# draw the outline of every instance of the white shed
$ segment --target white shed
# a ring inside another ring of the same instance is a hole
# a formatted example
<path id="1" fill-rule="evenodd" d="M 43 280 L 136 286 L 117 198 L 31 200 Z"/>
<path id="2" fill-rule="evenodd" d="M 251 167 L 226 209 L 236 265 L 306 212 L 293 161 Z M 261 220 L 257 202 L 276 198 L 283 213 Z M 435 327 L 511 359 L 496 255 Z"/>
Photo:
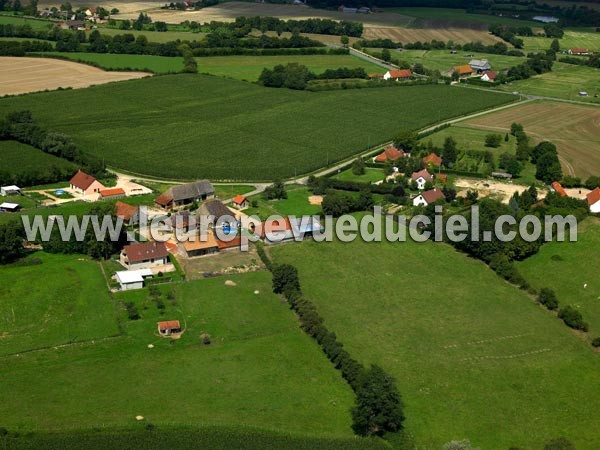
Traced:
<path id="1" fill-rule="evenodd" d="M 120 271 L 116 273 L 116 278 L 120 285 L 122 291 L 140 289 L 144 287 L 144 278 L 140 272 L 141 271 Z"/>
<path id="2" fill-rule="evenodd" d="M 0 195 L 4 196 L 19 195 L 20 195 L 21 191 L 21 190 L 18 186 L 14 185 L 10 185 L 8 186 L 2 186 L 0 189 Z"/>
<path id="3" fill-rule="evenodd" d="M 0 204 L 0 212 L 15 212 L 19 211 L 21 207 L 19 204 L 15 203 L 3 202 L 5 203 Z"/>

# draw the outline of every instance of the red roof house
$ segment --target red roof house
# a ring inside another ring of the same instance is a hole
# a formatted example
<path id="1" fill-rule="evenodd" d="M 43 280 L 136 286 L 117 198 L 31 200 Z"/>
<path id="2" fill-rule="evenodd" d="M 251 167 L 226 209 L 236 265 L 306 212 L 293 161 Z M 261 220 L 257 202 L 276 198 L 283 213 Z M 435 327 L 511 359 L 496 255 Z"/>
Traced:
<path id="1" fill-rule="evenodd" d="M 594 190 L 587 194 L 587 199 L 590 210 L 593 213 L 600 213 L 600 187 L 596 187 Z"/>
<path id="2" fill-rule="evenodd" d="M 412 76 L 412 71 L 408 69 L 402 69 L 398 70 L 390 70 L 384 74 L 383 78 L 386 80 L 392 79 L 393 80 L 397 80 L 410 79 Z"/>
<path id="3" fill-rule="evenodd" d="M 376 162 L 383 163 L 387 161 L 395 161 L 404 157 L 405 155 L 404 151 L 400 149 L 400 150 L 393 147 L 388 147 L 382 153 L 375 157 L 374 161 Z"/>
<path id="4" fill-rule="evenodd" d="M 139 218 L 138 213 L 139 208 L 137 206 L 133 206 L 123 202 L 118 201 L 116 204 L 116 216 L 122 218 L 124 222 L 128 223 L 132 223 L 137 222 Z"/>
<path id="5" fill-rule="evenodd" d="M 121 252 L 120 259 L 121 264 L 129 268 L 133 268 L 137 269 L 142 268 L 148 268 L 153 266 L 164 265 L 168 263 L 169 253 L 164 243 L 162 242 L 147 242 L 145 243 L 137 243 L 124 246 Z"/>
<path id="6" fill-rule="evenodd" d="M 441 166 L 442 161 L 441 157 L 436 154 L 433 152 L 423 158 L 422 160 L 425 165 L 426 166 L 430 166 L 429 165 L 437 167 Z"/>
<path id="7" fill-rule="evenodd" d="M 78 172 L 71 178 L 70 183 L 70 188 L 74 191 L 81 194 L 86 195 L 94 193 L 99 193 L 99 191 L 106 188 L 92 176 L 87 174 L 79 169 Z"/>
<path id="8" fill-rule="evenodd" d="M 413 206 L 426 206 L 435 202 L 441 199 L 446 199 L 442 191 L 436 188 L 429 190 L 424 192 L 416 196 L 413 200 Z"/>
<path id="9" fill-rule="evenodd" d="M 245 208 L 249 205 L 248 199 L 239 193 L 237 196 L 233 198 L 232 203 L 234 206 L 240 209 Z"/>
<path id="10" fill-rule="evenodd" d="M 159 334 L 167 336 L 173 333 L 181 333 L 181 328 L 179 320 L 172 320 L 170 321 L 162 321 L 157 323 Z"/>
<path id="11" fill-rule="evenodd" d="M 563 197 L 567 197 L 568 195 L 567 193 L 562 186 L 558 181 L 556 181 L 552 183 L 552 189 L 558 194 Z"/>
<path id="12" fill-rule="evenodd" d="M 109 189 L 101 189 L 100 192 L 100 199 L 113 199 L 125 197 L 126 195 L 125 191 L 121 188 L 111 188 Z"/>

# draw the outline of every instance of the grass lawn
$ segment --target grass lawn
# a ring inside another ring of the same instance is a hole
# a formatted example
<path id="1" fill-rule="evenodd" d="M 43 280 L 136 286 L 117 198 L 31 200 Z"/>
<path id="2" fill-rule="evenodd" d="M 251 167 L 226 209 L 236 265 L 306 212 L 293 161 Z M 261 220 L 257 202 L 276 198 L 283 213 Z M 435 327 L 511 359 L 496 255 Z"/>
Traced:
<path id="1" fill-rule="evenodd" d="M 80 201 L 73 201 L 54 206 L 41 206 L 28 208 L 17 213 L 0 213 L 0 223 L 5 223 L 14 220 L 21 220 L 21 216 L 26 215 L 32 217 L 36 215 L 39 215 L 45 218 L 51 215 L 64 215 L 65 217 L 71 215 L 79 215 L 84 214 L 89 211 L 93 204 L 91 203 Z"/>
<path id="2" fill-rule="evenodd" d="M 32 29 L 37 30 L 46 30 L 51 28 L 58 22 L 47 21 L 49 20 L 27 18 L 12 16 L 0 15 L 0 24 L 22 25 L 26 24 L 30 25 Z"/>
<path id="3" fill-rule="evenodd" d="M 494 70 L 508 69 L 525 61 L 525 58 L 512 56 L 477 53 L 461 51 L 455 54 L 451 54 L 449 50 L 404 50 L 401 52 L 394 50 L 390 50 L 394 58 L 412 63 L 421 63 L 427 68 L 434 70 L 436 69 L 442 72 L 448 71 L 454 66 L 468 64 L 471 59 L 488 59 Z M 465 55 L 473 55 L 472 57 Z"/>
<path id="4" fill-rule="evenodd" d="M 166 309 L 159 310 L 146 289 L 116 294 L 117 302 L 133 301 L 137 306 L 142 319 L 128 322 L 123 311 L 126 336 L 114 340 L 41 352 L 3 360 L 0 368 L 3 388 L 0 392 L 0 413 L 4 426 L 12 430 L 43 429 L 77 429 L 108 426 L 132 427 L 136 425 L 135 416 L 140 415 L 158 427 L 214 425 L 257 428 L 320 437 L 352 437 L 349 409 L 354 401 L 351 389 L 327 360 L 313 340 L 300 330 L 296 317 L 283 301 L 271 293 L 271 276 L 267 271 L 161 286 Z M 156 331 L 156 322 L 162 320 L 180 320 L 185 331 L 179 340 L 160 338 Z M 204 347 L 200 339 L 201 333 L 210 333 L 212 344 Z M 236 286 L 225 286 L 225 279 L 236 281 Z M 169 292 L 173 293 L 175 303 L 166 298 Z M 9 400 L 20 398 L 18 403 Z"/>
<path id="5" fill-rule="evenodd" d="M 594 103 L 600 103 L 600 98 L 594 97 L 596 95 L 600 95 L 600 85 L 598 81 L 600 78 L 600 70 L 591 67 L 579 66 L 563 63 L 555 63 L 552 71 L 544 74 L 535 76 L 525 80 L 516 81 L 509 84 L 498 87 L 498 89 L 511 92 L 516 91 L 528 94 Z M 581 97 L 577 94 L 581 91 L 586 91 L 590 95 L 587 97 Z"/>
<path id="6" fill-rule="evenodd" d="M 114 308 L 98 264 L 82 256 L 56 255 L 37 253 L 24 260 L 24 264 L 16 264 L 4 267 L 0 271 L 0 334 L 0 356 L 32 349 L 112 336 L 119 334 Z M 40 258 L 42 264 L 26 265 L 35 258 Z"/>
<path id="7" fill-rule="evenodd" d="M 183 67 L 183 59 L 179 57 L 168 57 L 149 55 L 106 54 L 90 53 L 44 52 L 39 55 L 54 55 L 73 60 L 77 62 L 88 62 L 98 64 L 101 68 L 111 70 L 117 70 L 130 69 L 138 71 L 148 71 L 158 73 L 179 72 Z"/>
<path id="8" fill-rule="evenodd" d="M 233 184 L 229 185 L 214 185 L 215 193 L 216 197 L 223 200 L 232 198 L 239 194 L 243 195 L 255 190 L 255 187 L 251 185 L 242 185 Z"/>
<path id="9" fill-rule="evenodd" d="M 353 243 L 318 243 L 311 241 L 277 246 L 269 249 L 276 262 L 288 262 L 298 267 L 303 294 L 318 307 L 328 328 L 335 333 L 351 354 L 366 364 L 377 363 L 394 376 L 406 406 L 406 434 L 413 438 L 417 448 L 438 449 L 451 440 L 470 439 L 474 447 L 495 450 L 517 447 L 539 449 L 548 439 L 562 435 L 573 441 L 577 448 L 598 448 L 600 439 L 594 424 L 600 404 L 600 361 L 589 345 L 578 338 L 558 319 L 538 305 L 521 291 L 506 283 L 480 262 L 459 253 L 445 244 L 425 243 L 366 243 L 358 240 Z"/>
<path id="10" fill-rule="evenodd" d="M 318 214 L 322 212 L 320 205 L 311 205 L 308 198 L 312 194 L 305 186 L 292 186 L 287 188 L 288 199 L 276 200 L 266 200 L 260 194 L 250 198 L 249 201 L 257 200 L 259 205 L 255 208 L 251 207 L 244 210 L 243 212 L 248 215 L 258 215 L 263 221 L 272 215 L 278 215 L 283 216 L 294 215 L 298 217 L 305 215 L 311 215 Z"/>
<path id="11" fill-rule="evenodd" d="M 385 179 L 385 174 L 382 169 L 370 168 L 365 168 L 365 174 L 361 175 L 355 175 L 352 171 L 352 169 L 345 170 L 345 171 L 335 175 L 335 178 L 346 181 L 369 182 L 369 183 L 374 182 L 380 181 Z"/>
<path id="12" fill-rule="evenodd" d="M 215 180 L 271 180 L 309 172 L 357 153 L 376 142 L 385 142 L 398 132 L 398 127 L 417 129 L 444 119 L 495 106 L 514 100 L 514 96 L 505 96 L 492 92 L 457 89 L 445 86 L 410 86 L 391 88 L 313 92 L 268 88 L 232 80 L 200 75 L 182 74 L 149 78 L 67 91 L 39 93 L 0 100 L 0 116 L 9 111 L 30 109 L 42 126 L 70 134 L 80 147 L 104 159 L 109 166 L 149 175 L 182 179 L 205 178 Z M 348 126 L 358 122 L 361 126 Z"/>
<path id="13" fill-rule="evenodd" d="M 586 48 L 592 51 L 600 51 L 600 33 L 592 31 L 570 30 L 566 30 L 564 34 L 563 38 L 559 39 L 560 49 L 566 51 L 571 48 Z M 524 44 L 524 49 L 527 51 L 537 51 L 549 49 L 553 38 L 533 36 L 531 37 L 522 37 Z M 559 53 L 558 58 L 562 57 Z"/>
<path id="14" fill-rule="evenodd" d="M 561 305 L 572 305 L 580 310 L 584 318 L 590 324 L 590 333 L 591 339 L 600 336 L 600 281 L 598 277 L 598 255 L 600 251 L 600 219 L 594 218 L 589 218 L 578 225 L 578 242 L 553 242 L 544 245 L 538 254 L 518 264 L 518 269 L 531 284 L 538 289 L 546 287 L 553 289 L 556 293 Z"/>
<path id="15" fill-rule="evenodd" d="M 399 14 L 429 21 L 432 20 L 441 20 L 446 21 L 446 26 L 464 26 L 470 23 L 483 24 L 494 24 L 498 23 L 513 26 L 525 26 L 540 27 L 539 23 L 531 21 L 525 21 L 506 17 L 502 17 L 491 15 L 467 13 L 466 10 L 451 8 L 436 8 L 414 7 L 395 7 L 393 8 L 385 8 L 385 11 L 394 12 Z M 416 21 L 411 25 L 418 25 L 421 21 Z"/>

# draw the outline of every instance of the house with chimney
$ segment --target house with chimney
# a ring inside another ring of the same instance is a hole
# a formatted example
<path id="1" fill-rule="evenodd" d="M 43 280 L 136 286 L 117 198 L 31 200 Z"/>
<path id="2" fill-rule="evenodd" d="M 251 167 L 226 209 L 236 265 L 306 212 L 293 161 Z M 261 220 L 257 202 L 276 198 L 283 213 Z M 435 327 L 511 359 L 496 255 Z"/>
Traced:
<path id="1" fill-rule="evenodd" d="M 135 270 L 151 268 L 165 265 L 169 263 L 169 252 L 164 242 L 147 242 L 145 243 L 134 243 L 123 247 L 120 256 L 120 263 L 125 267 L 131 270 Z"/>

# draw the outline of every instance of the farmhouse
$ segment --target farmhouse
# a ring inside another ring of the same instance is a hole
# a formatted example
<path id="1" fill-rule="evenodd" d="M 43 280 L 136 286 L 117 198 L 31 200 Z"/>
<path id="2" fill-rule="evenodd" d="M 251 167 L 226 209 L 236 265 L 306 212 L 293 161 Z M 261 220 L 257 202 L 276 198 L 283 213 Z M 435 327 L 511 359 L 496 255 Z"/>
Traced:
<path id="1" fill-rule="evenodd" d="M 368 78 L 373 79 L 382 79 L 384 75 L 379 73 L 370 73 L 369 75 L 368 73 Z"/>
<path id="2" fill-rule="evenodd" d="M 357 13 L 358 9 L 357 8 L 353 8 L 345 7 L 344 5 L 340 5 L 342 6 L 339 6 L 338 11 L 345 13 Z"/>
<path id="3" fill-rule="evenodd" d="M 123 202 L 118 201 L 116 204 L 116 216 L 122 218 L 126 224 L 134 224 L 139 222 L 139 209 L 137 206 L 133 206 Z"/>
<path id="4" fill-rule="evenodd" d="M 412 76 L 412 71 L 408 69 L 402 69 L 400 70 L 391 70 L 387 72 L 383 75 L 383 79 L 386 80 L 390 80 L 390 79 L 398 81 L 399 80 L 406 80 L 411 78 Z"/>
<path id="5" fill-rule="evenodd" d="M 248 207 L 249 206 L 249 202 L 247 198 L 242 195 L 237 195 L 237 196 L 233 198 L 232 202 L 233 206 L 239 209 L 243 209 Z"/>
<path id="6" fill-rule="evenodd" d="M 301 240 L 307 237 L 311 237 L 315 231 L 321 232 L 325 229 L 321 224 L 318 219 L 314 217 L 310 217 L 307 222 L 306 218 L 303 223 L 302 218 L 298 218 L 292 223 L 290 218 L 284 218 L 277 220 L 266 221 L 253 228 L 251 227 L 250 231 L 259 235 L 262 240 L 267 244 L 271 244 L 291 241 L 297 238 Z"/>
<path id="7" fill-rule="evenodd" d="M 156 205 L 165 209 L 172 209 L 172 208 L 190 204 L 196 201 L 202 201 L 214 197 L 214 189 L 211 183 L 207 180 L 200 180 L 195 182 L 172 187 L 167 191 L 154 200 Z"/>
<path id="8" fill-rule="evenodd" d="M 487 71 L 491 70 L 492 66 L 491 65 L 487 59 L 474 59 L 469 62 L 469 66 L 475 71 L 478 73 L 482 73 L 483 71 Z"/>
<path id="9" fill-rule="evenodd" d="M 170 321 L 162 321 L 157 323 L 158 330 L 159 334 L 165 336 L 169 336 L 172 334 L 181 333 L 181 328 L 179 320 L 172 320 Z"/>
<path id="10" fill-rule="evenodd" d="M 137 243 L 124 246 L 120 256 L 120 261 L 123 266 L 132 269 L 139 269 L 159 266 L 167 264 L 169 259 L 169 253 L 164 243 L 160 242 L 149 242 L 145 243 Z"/>
<path id="11" fill-rule="evenodd" d="M 80 170 L 70 179 L 70 188 L 77 193 L 84 195 L 87 195 L 95 193 L 98 193 L 106 188 L 92 176 L 87 174 Z"/>
<path id="12" fill-rule="evenodd" d="M 19 195 L 21 194 L 21 190 L 18 186 L 14 185 L 10 185 L 8 186 L 4 186 L 0 188 L 0 195 L 5 196 L 10 196 Z"/>
<path id="13" fill-rule="evenodd" d="M 482 81 L 491 82 L 495 82 L 497 76 L 497 72 L 495 71 L 484 71 L 482 76 L 481 79 Z"/>
<path id="14" fill-rule="evenodd" d="M 125 191 L 121 188 L 112 188 L 108 189 L 101 189 L 99 193 L 99 199 L 102 200 L 117 199 L 125 197 L 126 195 Z"/>
<path id="15" fill-rule="evenodd" d="M 183 246 L 186 252 L 188 258 L 209 255 L 217 253 L 219 250 L 219 246 L 212 232 L 208 232 L 206 235 L 206 240 L 200 240 L 198 237 L 194 240 L 184 242 Z"/>
<path id="16" fill-rule="evenodd" d="M 220 225 L 231 225 L 231 222 L 235 221 L 235 217 L 233 216 L 232 211 L 219 200 L 215 199 L 211 199 L 203 203 L 199 209 L 197 214 L 198 222 L 199 224 L 201 221 L 201 217 L 205 218 L 210 226 L 216 226 L 218 222 Z"/>
<path id="17" fill-rule="evenodd" d="M 387 147 L 383 152 L 375 157 L 373 161 L 380 163 L 384 163 L 388 161 L 392 162 L 402 158 L 405 156 L 405 152 L 394 147 Z"/>
<path id="18" fill-rule="evenodd" d="M 424 157 L 423 158 L 422 160 L 425 166 L 428 167 L 432 166 L 433 167 L 437 167 L 441 166 L 442 161 L 441 157 L 436 154 L 433 152 L 428 155 Z"/>
<path id="19" fill-rule="evenodd" d="M 153 275 L 152 271 L 148 269 L 142 269 L 140 270 L 134 270 L 122 271 L 116 272 L 115 277 L 119 283 L 122 291 L 140 289 L 144 287 L 144 280 L 147 278 L 151 278 Z"/>
<path id="20" fill-rule="evenodd" d="M 414 197 L 413 202 L 413 206 L 427 206 L 441 199 L 445 199 L 445 197 L 441 190 L 435 188 L 424 192 Z"/>
<path id="21" fill-rule="evenodd" d="M 417 183 L 417 186 L 419 190 L 423 190 L 424 189 L 427 182 L 433 182 L 434 178 L 435 177 L 431 174 L 425 169 L 422 170 L 417 172 L 413 172 L 411 179 Z"/>
<path id="22" fill-rule="evenodd" d="M 572 48 L 568 50 L 568 54 L 573 55 L 589 55 L 590 53 L 588 49 L 584 48 Z"/>
<path id="23" fill-rule="evenodd" d="M 590 210 L 590 212 L 595 213 L 600 213 L 600 187 L 596 187 L 593 191 L 587 194 L 587 199 Z"/>
<path id="24" fill-rule="evenodd" d="M 551 184 L 551 189 L 555 192 L 562 197 L 567 197 L 568 195 L 567 193 L 562 186 L 558 181 L 556 181 Z"/>
<path id="25" fill-rule="evenodd" d="M 464 77 L 468 77 L 472 75 L 474 70 L 473 69 L 470 65 L 463 65 L 459 66 L 453 66 L 451 72 L 458 75 L 458 76 L 462 78 Z"/>
<path id="26" fill-rule="evenodd" d="M 18 212 L 21 208 L 21 206 L 17 203 L 16 203 L 5 202 L 0 204 L 0 212 Z"/>

